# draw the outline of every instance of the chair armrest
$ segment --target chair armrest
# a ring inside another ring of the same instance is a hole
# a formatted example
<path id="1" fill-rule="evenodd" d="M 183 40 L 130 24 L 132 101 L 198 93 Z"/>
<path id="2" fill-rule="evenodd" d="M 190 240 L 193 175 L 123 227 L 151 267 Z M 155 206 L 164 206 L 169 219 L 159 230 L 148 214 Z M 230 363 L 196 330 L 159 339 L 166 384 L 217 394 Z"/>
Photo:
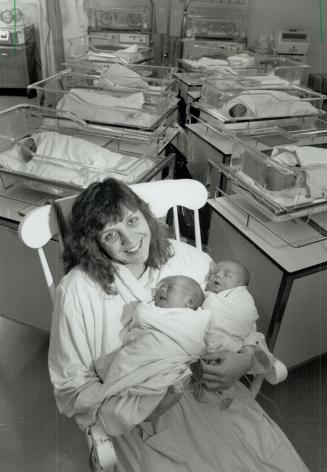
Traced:
<path id="1" fill-rule="evenodd" d="M 279 383 L 283 381 L 287 378 L 288 372 L 287 368 L 282 362 L 275 358 L 274 357 L 272 369 L 266 374 L 259 374 L 255 375 L 249 387 L 250 392 L 251 392 L 255 398 L 259 391 L 264 380 L 265 380 L 269 383 L 274 385 Z"/>
<path id="2" fill-rule="evenodd" d="M 114 448 L 112 443 L 109 437 L 102 427 L 94 425 L 90 426 L 86 434 L 90 453 L 90 464 L 94 472 L 114 472 L 117 460 Z"/>
<path id="3" fill-rule="evenodd" d="M 288 371 L 286 366 L 279 360 L 275 358 L 274 357 L 273 364 L 271 371 L 267 374 L 265 376 L 266 381 L 274 385 L 279 383 L 283 381 L 287 378 L 288 375 Z"/>

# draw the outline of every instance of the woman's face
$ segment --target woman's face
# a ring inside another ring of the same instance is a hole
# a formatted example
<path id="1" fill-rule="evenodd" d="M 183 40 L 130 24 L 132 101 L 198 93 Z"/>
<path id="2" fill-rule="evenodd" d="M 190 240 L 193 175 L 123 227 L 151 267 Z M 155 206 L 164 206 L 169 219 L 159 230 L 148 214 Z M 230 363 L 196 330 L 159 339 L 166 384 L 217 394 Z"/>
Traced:
<path id="1" fill-rule="evenodd" d="M 131 210 L 127 208 L 123 208 L 123 212 L 124 216 L 122 220 L 116 223 L 107 223 L 98 235 L 98 241 L 101 247 L 111 259 L 124 264 L 131 269 L 136 269 L 136 273 L 140 269 L 144 268 L 145 263 L 148 259 L 151 234 L 148 224 L 142 213 L 138 210 Z"/>

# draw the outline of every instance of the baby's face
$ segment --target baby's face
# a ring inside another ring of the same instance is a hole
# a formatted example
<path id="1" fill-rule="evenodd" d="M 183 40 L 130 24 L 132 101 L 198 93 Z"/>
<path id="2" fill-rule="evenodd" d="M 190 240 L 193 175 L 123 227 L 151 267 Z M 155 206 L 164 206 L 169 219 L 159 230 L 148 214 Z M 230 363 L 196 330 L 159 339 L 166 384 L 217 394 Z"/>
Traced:
<path id="1" fill-rule="evenodd" d="M 215 266 L 211 273 L 207 287 L 207 290 L 211 292 L 218 293 L 224 290 L 230 289 L 244 284 L 244 280 L 242 268 L 240 265 L 232 261 L 222 261 L 215 265 Z"/>
<path id="2" fill-rule="evenodd" d="M 158 284 L 156 289 L 155 298 L 155 305 L 162 308 L 183 308 L 186 306 L 186 302 L 189 295 L 185 282 L 180 280 L 176 277 L 167 277 L 161 280 Z"/>

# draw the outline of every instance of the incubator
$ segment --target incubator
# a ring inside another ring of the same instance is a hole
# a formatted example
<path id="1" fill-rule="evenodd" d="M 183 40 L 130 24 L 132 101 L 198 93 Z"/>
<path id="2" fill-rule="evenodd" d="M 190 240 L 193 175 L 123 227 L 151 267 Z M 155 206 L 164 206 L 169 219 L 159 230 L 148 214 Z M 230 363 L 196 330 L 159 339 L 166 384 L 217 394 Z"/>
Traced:
<path id="1" fill-rule="evenodd" d="M 118 62 L 123 64 L 140 63 L 147 61 L 151 58 L 152 52 L 151 38 L 152 30 L 152 2 L 147 0 L 137 0 L 121 2 L 107 2 L 99 0 L 89 1 L 88 11 L 89 25 L 89 32 L 88 36 L 73 38 L 70 41 L 70 56 L 67 60 L 68 64 L 72 66 L 80 61 L 95 62 Z"/>
<path id="2" fill-rule="evenodd" d="M 251 53 L 245 56 L 247 44 L 248 16 L 248 5 L 246 1 L 242 2 L 211 2 L 205 1 L 203 2 L 190 2 L 186 10 L 184 19 L 183 38 L 181 41 L 182 49 L 180 64 L 181 69 L 187 72 L 194 72 L 225 65 L 229 66 L 228 57 L 242 54 L 243 57 L 238 59 L 239 65 L 243 66 L 245 62 L 250 66 L 253 65 L 253 59 Z"/>
<path id="3" fill-rule="evenodd" d="M 92 128 L 88 124 L 66 112 L 60 112 L 53 109 L 26 105 L 18 105 L 0 113 L 0 172 L 2 188 L 1 196 L 31 203 L 29 199 L 41 199 L 40 193 L 54 198 L 78 193 L 92 182 L 100 181 L 109 176 L 131 183 L 162 178 L 161 171 L 166 167 L 169 175 L 172 171 L 174 156 L 167 151 L 168 144 L 176 135 L 177 131 L 172 129 L 160 130 L 150 138 L 146 136 L 136 144 L 134 135 L 123 130 Z"/>
<path id="4" fill-rule="evenodd" d="M 94 63 L 95 65 L 99 62 L 117 62 L 123 64 L 133 64 L 142 63 L 151 60 L 151 48 L 148 44 L 132 42 L 132 38 L 129 38 L 131 42 L 118 42 L 112 34 L 104 33 L 94 33 L 87 36 L 69 39 L 70 49 L 70 54 L 66 61 L 69 66 L 77 66 L 79 62 Z"/>
<path id="5" fill-rule="evenodd" d="M 165 90 L 164 84 L 152 86 L 138 76 L 121 78 L 121 84 L 114 75 L 86 74 L 66 70 L 31 85 L 28 88 L 36 90 L 40 105 L 60 111 L 65 111 L 91 124 L 105 128 L 109 126 L 127 127 L 135 130 L 152 131 L 167 122 L 171 123 L 175 120 L 178 100 L 173 92 Z"/>
<path id="6" fill-rule="evenodd" d="M 277 124 L 290 125 L 300 127 L 302 122 L 323 113 L 322 108 L 324 96 L 311 90 L 290 81 L 288 73 L 291 77 L 296 69 L 285 68 L 275 69 L 273 73 L 250 76 L 236 76 L 235 78 L 207 77 L 204 80 L 200 99 L 198 104 L 201 118 L 222 129 L 254 128 L 272 126 Z M 278 76 L 279 71 L 284 73 Z"/>

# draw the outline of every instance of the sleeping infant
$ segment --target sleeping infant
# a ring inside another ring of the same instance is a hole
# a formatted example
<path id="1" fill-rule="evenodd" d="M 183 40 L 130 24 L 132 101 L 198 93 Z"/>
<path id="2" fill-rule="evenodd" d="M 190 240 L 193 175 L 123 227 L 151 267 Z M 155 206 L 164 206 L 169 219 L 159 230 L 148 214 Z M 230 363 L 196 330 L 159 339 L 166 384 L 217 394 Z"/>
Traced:
<path id="1" fill-rule="evenodd" d="M 192 375 L 191 364 L 196 362 L 205 352 L 222 349 L 240 350 L 246 337 L 256 329 L 255 322 L 258 317 L 253 300 L 246 288 L 248 273 L 244 267 L 233 261 L 223 261 L 215 267 L 208 284 L 208 293 L 204 293 L 198 283 L 191 278 L 183 276 L 172 276 L 162 279 L 157 285 L 153 302 L 147 303 L 137 303 L 129 329 L 122 341 L 122 348 L 111 357 L 110 366 L 103 379 L 103 387 L 106 397 L 111 397 L 111 401 L 102 406 L 100 418 L 107 432 L 111 435 L 119 435 L 131 430 L 135 425 L 144 421 L 159 404 L 170 387 L 182 391 L 189 382 Z M 273 357 L 269 352 L 263 337 L 262 346 L 258 346 L 251 373 L 267 373 L 272 367 Z"/>

